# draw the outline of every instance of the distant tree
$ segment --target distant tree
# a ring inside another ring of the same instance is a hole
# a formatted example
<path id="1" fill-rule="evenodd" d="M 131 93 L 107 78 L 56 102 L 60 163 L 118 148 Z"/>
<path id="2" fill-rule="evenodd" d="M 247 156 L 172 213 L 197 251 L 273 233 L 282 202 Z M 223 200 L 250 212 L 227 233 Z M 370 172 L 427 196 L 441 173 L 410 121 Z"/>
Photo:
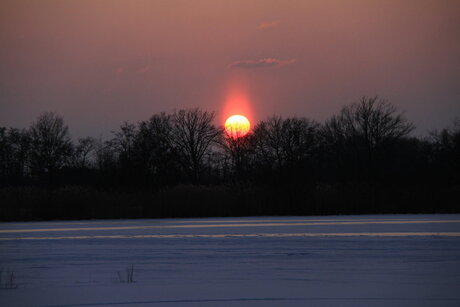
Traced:
<path id="1" fill-rule="evenodd" d="M 119 159 L 124 163 L 131 160 L 134 146 L 135 138 L 136 138 L 137 130 L 136 126 L 125 121 L 120 127 L 118 131 L 113 132 L 114 136 L 109 142 L 114 151 L 118 154 Z"/>
<path id="2" fill-rule="evenodd" d="M 272 168 L 287 171 L 289 168 L 289 173 L 297 170 L 299 174 L 306 165 L 318 152 L 319 138 L 320 134 L 319 124 L 304 118 L 283 118 L 279 116 L 274 116 L 260 123 L 255 127 L 253 135 L 253 144 L 255 153 L 258 157 L 257 161 L 265 161 L 265 163 L 270 163 Z"/>
<path id="3" fill-rule="evenodd" d="M 179 156 L 179 160 L 183 168 L 195 183 L 199 180 L 200 173 L 203 167 L 204 156 L 210 151 L 212 145 L 217 139 L 220 132 L 212 123 L 215 116 L 214 112 L 209 113 L 198 108 L 193 109 L 180 110 L 173 113 L 173 126 L 172 143 Z"/>
<path id="4" fill-rule="evenodd" d="M 90 167 L 91 158 L 91 154 L 95 152 L 97 144 L 97 140 L 91 137 L 86 137 L 84 138 L 79 138 L 74 148 L 72 156 L 72 163 L 74 167 L 81 169 L 85 169 Z"/>
<path id="5" fill-rule="evenodd" d="M 235 137 L 235 134 L 230 134 L 226 131 L 222 129 L 219 134 L 218 141 L 219 146 L 223 151 L 219 157 L 221 171 L 226 178 L 228 175 L 232 175 L 233 178 L 238 180 L 242 178 L 248 169 L 249 159 L 249 154 L 251 147 L 250 140 L 252 136 L 251 133 L 243 136 Z"/>
<path id="6" fill-rule="evenodd" d="M 326 166 L 328 173 L 334 177 L 334 179 L 342 179 L 345 174 L 347 166 L 347 162 L 350 158 L 349 147 L 347 144 L 348 139 L 346 131 L 340 116 L 334 115 L 323 125 L 322 133 L 323 141 L 323 154 L 328 162 Z"/>
<path id="7" fill-rule="evenodd" d="M 266 121 L 261 121 L 254 126 L 250 135 L 250 144 L 251 152 L 250 150 L 251 158 L 251 164 L 254 168 L 259 169 L 264 168 L 269 171 L 273 169 L 275 162 L 272 154 L 270 154 L 270 150 L 268 146 L 268 130 Z"/>
<path id="8" fill-rule="evenodd" d="M 173 135 L 173 127 L 172 116 L 164 113 L 154 115 L 147 121 L 142 121 L 138 127 L 138 132 L 134 141 L 134 154 L 139 173 L 143 174 L 147 181 L 154 184 L 169 183 L 177 179 L 177 156 L 176 151 L 172 143 Z"/>
<path id="9" fill-rule="evenodd" d="M 29 143 L 28 136 L 26 131 L 12 128 L 0 127 L 0 182 L 11 183 L 16 182 L 25 176 L 27 171 L 27 158 Z"/>
<path id="10" fill-rule="evenodd" d="M 32 172 L 39 176 L 47 176 L 50 180 L 54 174 L 54 172 L 62 168 L 68 161 L 72 152 L 72 145 L 68 131 L 68 127 L 64 123 L 63 118 L 51 112 L 46 112 L 39 116 L 35 123 L 32 124 L 29 129 L 30 141 L 30 164 Z"/>
<path id="11" fill-rule="evenodd" d="M 8 172 L 8 165 L 10 160 L 11 152 L 8 136 L 6 127 L 0 127 L 0 178 L 3 178 L 2 179 L 6 177 Z"/>
<path id="12" fill-rule="evenodd" d="M 0 182 L 6 182 L 10 177 L 14 162 L 14 151 L 13 146 L 14 146 L 10 137 L 9 129 L 5 127 L 0 127 Z"/>
<path id="13" fill-rule="evenodd" d="M 396 107 L 385 100 L 376 97 L 370 98 L 366 97 L 362 97 L 359 101 L 343 108 L 338 116 L 333 116 L 330 120 L 326 122 L 323 132 L 324 137 L 327 144 L 338 156 L 336 161 L 340 161 L 345 157 L 355 160 L 355 164 L 365 169 L 368 177 L 372 175 L 378 163 L 379 155 L 385 152 L 390 146 L 408 135 L 414 129 L 414 125 L 405 118 L 404 114 L 397 111 Z"/>
<path id="14" fill-rule="evenodd" d="M 117 157 L 109 141 L 105 142 L 98 140 L 96 146 L 95 153 L 95 157 L 96 167 L 100 172 L 105 174 L 109 173 L 113 173 L 117 167 Z"/>
<path id="15" fill-rule="evenodd" d="M 11 152 L 10 171 L 10 175 L 18 180 L 22 180 L 28 176 L 30 172 L 29 164 L 30 146 L 30 137 L 28 132 L 24 129 L 18 130 L 20 129 L 10 128 L 8 132 L 8 135 Z"/>
<path id="16" fill-rule="evenodd" d="M 122 184 L 133 184 L 137 180 L 135 164 L 136 164 L 134 153 L 134 144 L 138 131 L 136 125 L 126 122 L 124 122 L 117 131 L 113 131 L 114 137 L 105 143 L 105 147 L 102 151 L 107 159 L 106 163 L 110 161 L 110 159 L 114 159 L 115 164 L 112 167 L 111 171 L 115 173 Z"/>
<path id="17" fill-rule="evenodd" d="M 341 121 L 343 122 L 347 135 L 357 139 L 359 141 L 363 142 L 370 151 L 385 143 L 392 142 L 408 135 L 414 129 L 414 125 L 408 122 L 403 113 L 398 113 L 396 107 L 385 100 L 374 97 L 372 98 L 362 97 L 360 101 L 349 106 L 344 107 L 341 112 Z"/>
<path id="18" fill-rule="evenodd" d="M 431 140 L 433 147 L 433 158 L 436 168 L 447 178 L 445 179 L 455 180 L 460 183 L 460 119 L 457 117 L 451 127 L 445 128 L 440 131 L 435 131 L 431 133 Z"/>

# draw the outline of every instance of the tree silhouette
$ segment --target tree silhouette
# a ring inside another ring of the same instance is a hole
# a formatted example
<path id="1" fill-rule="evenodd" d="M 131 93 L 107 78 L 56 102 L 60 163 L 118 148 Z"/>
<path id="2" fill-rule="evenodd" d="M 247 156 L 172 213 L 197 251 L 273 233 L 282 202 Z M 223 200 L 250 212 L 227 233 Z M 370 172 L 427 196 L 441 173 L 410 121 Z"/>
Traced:
<path id="1" fill-rule="evenodd" d="M 455 121 L 452 126 L 432 133 L 430 138 L 410 136 L 413 126 L 395 106 L 377 97 L 363 99 L 344 107 L 322 125 L 305 118 L 272 116 L 260 122 L 244 137 L 213 126 L 214 114 L 198 109 L 179 110 L 171 114 L 160 113 L 136 124 L 123 123 L 108 141 L 96 140 L 90 137 L 78 139 L 73 146 L 67 128 L 62 118 L 52 113 L 44 113 L 26 130 L 0 127 L 0 220 L 51 218 L 189 217 L 194 216 L 333 214 L 429 212 L 458 212 L 460 172 L 460 120 Z"/>
<path id="2" fill-rule="evenodd" d="M 28 161 L 30 142 L 29 133 L 25 130 L 21 130 L 13 128 L 0 127 L 0 181 L 7 183 L 13 183 L 22 181 L 29 172 L 29 165 Z"/>
<path id="3" fill-rule="evenodd" d="M 253 163 L 258 165 L 259 169 L 277 174 L 284 183 L 298 181 L 302 178 L 306 178 L 311 176 L 313 172 L 307 170 L 319 153 L 320 135 L 319 124 L 305 118 L 283 118 L 279 116 L 275 116 L 259 123 L 254 129 L 251 142 L 253 150 L 254 159 Z"/>
<path id="4" fill-rule="evenodd" d="M 170 183 L 178 180 L 177 153 L 172 143 L 173 137 L 173 125 L 172 116 L 164 113 L 154 115 L 147 121 L 142 121 L 138 127 L 138 132 L 135 138 L 134 145 L 134 153 L 139 173 L 142 174 L 146 181 L 156 185 Z"/>
<path id="5" fill-rule="evenodd" d="M 436 168 L 445 178 L 438 178 L 442 181 L 446 180 L 456 182 L 460 182 L 460 119 L 457 118 L 451 127 L 445 128 L 440 131 L 435 131 L 431 133 L 431 137 L 433 145 L 432 158 Z"/>
<path id="6" fill-rule="evenodd" d="M 362 97 L 359 101 L 343 108 L 338 116 L 334 116 L 325 124 L 324 133 L 325 139 L 336 154 L 343 157 L 336 159 L 340 161 L 346 156 L 354 160 L 351 164 L 349 160 L 346 163 L 364 170 L 368 179 L 373 176 L 378 165 L 378 160 L 385 151 L 393 144 L 402 138 L 407 136 L 414 128 L 413 124 L 407 121 L 403 113 L 398 113 L 396 107 L 385 100 L 376 97 L 370 98 L 366 97 Z"/>
<path id="7" fill-rule="evenodd" d="M 198 182 L 200 173 L 203 166 L 203 159 L 210 149 L 211 145 L 216 141 L 220 132 L 212 123 L 215 116 L 214 112 L 209 113 L 198 108 L 193 109 L 181 110 L 174 112 L 173 117 L 173 128 L 172 143 L 179 155 L 181 164 L 186 173 L 187 172 L 194 182 Z"/>
<path id="8" fill-rule="evenodd" d="M 51 180 L 56 170 L 61 169 L 68 161 L 72 152 L 72 145 L 68 131 L 68 127 L 64 123 L 63 118 L 51 112 L 46 112 L 39 116 L 35 123 L 32 124 L 29 129 L 30 141 L 30 164 L 32 172 L 40 177 L 45 176 L 50 180 Z"/>
<path id="9" fill-rule="evenodd" d="M 238 129 L 228 131 L 223 129 L 219 135 L 218 142 L 220 147 L 223 151 L 224 161 L 229 161 L 230 165 L 226 165 L 223 167 L 229 168 L 224 170 L 225 175 L 232 174 L 236 180 L 240 180 L 243 176 L 247 169 L 249 151 L 251 150 L 251 142 L 252 134 L 250 133 L 242 136 L 238 134 Z"/>
<path id="10" fill-rule="evenodd" d="M 81 169 L 85 169 L 90 167 L 91 159 L 91 153 L 96 150 L 97 142 L 95 138 L 89 137 L 79 138 L 74 148 L 72 156 L 72 166 Z"/>

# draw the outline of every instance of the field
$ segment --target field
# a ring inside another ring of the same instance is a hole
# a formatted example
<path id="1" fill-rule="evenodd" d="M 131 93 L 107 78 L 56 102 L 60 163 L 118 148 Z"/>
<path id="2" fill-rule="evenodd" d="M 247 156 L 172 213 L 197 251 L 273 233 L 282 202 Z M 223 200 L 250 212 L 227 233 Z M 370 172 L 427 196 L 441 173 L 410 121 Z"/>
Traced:
<path id="1" fill-rule="evenodd" d="M 9 306 L 255 306 L 460 306 L 460 215 L 374 215 L 370 216 L 285 217 L 137 220 L 0 223 L 0 263 L 1 275 L 0 306 Z"/>

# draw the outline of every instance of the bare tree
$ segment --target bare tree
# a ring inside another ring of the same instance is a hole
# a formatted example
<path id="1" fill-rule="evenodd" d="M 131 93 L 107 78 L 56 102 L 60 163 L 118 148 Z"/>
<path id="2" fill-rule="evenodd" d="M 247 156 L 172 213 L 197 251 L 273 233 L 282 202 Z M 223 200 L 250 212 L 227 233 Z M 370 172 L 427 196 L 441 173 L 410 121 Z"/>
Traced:
<path id="1" fill-rule="evenodd" d="M 105 142 L 98 140 L 96 144 L 95 155 L 95 160 L 97 169 L 102 172 L 108 172 L 108 173 L 112 172 L 116 169 L 117 165 L 117 158 L 109 141 Z"/>
<path id="2" fill-rule="evenodd" d="M 79 138 L 76 145 L 75 144 L 72 159 L 72 163 L 75 167 L 83 169 L 90 166 L 91 157 L 91 153 L 95 152 L 97 145 L 97 140 L 91 137 L 86 137 L 84 138 Z"/>
<path id="3" fill-rule="evenodd" d="M 322 138 L 323 152 L 325 155 L 330 157 L 335 165 L 336 170 L 343 170 L 346 163 L 347 149 L 347 137 L 345 129 L 339 116 L 334 115 L 323 125 L 322 130 Z"/>
<path id="4" fill-rule="evenodd" d="M 445 128 L 440 131 L 434 131 L 430 133 L 430 135 L 436 151 L 448 151 L 455 152 L 460 157 L 460 118 L 455 118 L 452 127 Z"/>
<path id="5" fill-rule="evenodd" d="M 371 150 L 386 142 L 390 142 L 401 138 L 408 135 L 414 129 L 414 125 L 408 122 L 403 113 L 398 113 L 396 107 L 385 100 L 377 97 L 370 98 L 366 97 L 362 97 L 359 102 L 353 104 L 342 109 L 340 119 L 344 125 L 345 130 L 347 135 L 356 138 L 361 141 Z"/>
<path id="6" fill-rule="evenodd" d="M 290 118 L 284 119 L 279 116 L 275 116 L 258 124 L 254 130 L 254 144 L 256 149 L 256 153 L 262 158 L 268 159 L 276 168 L 280 169 L 289 165 L 291 166 L 298 165 L 310 157 L 317 150 L 319 131 L 319 125 L 316 123 L 305 118 Z"/>
<path id="7" fill-rule="evenodd" d="M 25 129 L 20 129 L 10 128 L 8 132 L 8 137 L 11 151 L 10 170 L 12 175 L 17 178 L 24 178 L 30 174 L 30 169 L 29 164 L 28 157 L 30 153 L 30 137 L 28 131 Z"/>
<path id="8" fill-rule="evenodd" d="M 328 121 L 327 121 L 323 130 L 325 140 L 329 147 L 333 149 L 337 155 L 343 157 L 346 155 L 356 160 L 358 164 L 362 164 L 370 177 L 377 164 L 377 154 L 387 149 L 393 144 L 405 137 L 414 129 L 414 125 L 407 120 L 403 113 L 397 111 L 396 107 L 385 100 L 377 97 L 362 97 L 359 101 L 343 108 L 338 116 L 334 116 Z"/>
<path id="9" fill-rule="evenodd" d="M 125 122 L 121 125 L 119 130 L 114 132 L 114 137 L 108 142 L 113 149 L 118 155 L 119 159 L 123 159 L 129 161 L 131 158 L 134 145 L 135 138 L 137 133 L 136 125 Z"/>
<path id="10" fill-rule="evenodd" d="M 53 172 L 61 168 L 67 163 L 72 151 L 72 145 L 68 131 L 68 127 L 64 123 L 63 118 L 51 112 L 46 112 L 38 117 L 37 121 L 30 126 L 29 133 L 31 140 L 31 150 L 30 157 L 32 170 L 39 175 L 43 175 L 47 174 L 51 176 Z"/>
<path id="11" fill-rule="evenodd" d="M 213 112 L 209 113 L 198 108 L 195 109 L 181 110 L 174 112 L 173 117 L 173 133 L 172 142 L 177 151 L 180 156 L 180 160 L 183 168 L 196 182 L 199 178 L 199 175 L 203 165 L 203 160 L 206 153 L 210 150 L 210 146 L 216 141 L 220 131 L 212 124 L 215 116 Z"/>
<path id="12" fill-rule="evenodd" d="M 150 177 L 149 180 L 158 183 L 164 183 L 172 180 L 175 175 L 176 165 L 176 151 L 172 143 L 173 135 L 173 127 L 172 116 L 164 113 L 160 113 L 152 116 L 148 121 L 144 121 L 139 124 L 138 131 L 134 144 L 134 154 L 139 165 L 140 171 Z"/>
<path id="13" fill-rule="evenodd" d="M 0 127 L 0 178 L 2 179 L 7 177 L 8 176 L 8 172 L 9 166 L 11 159 L 11 151 L 12 153 L 11 147 L 8 136 L 7 129 L 6 127 Z"/>
<path id="14" fill-rule="evenodd" d="M 249 153 L 251 149 L 252 134 L 250 133 L 243 136 L 240 136 L 234 131 L 221 130 L 218 140 L 219 147 L 224 150 L 220 155 L 221 167 L 225 168 L 221 170 L 225 176 L 229 173 L 233 174 L 238 179 L 242 177 L 244 172 L 247 167 L 247 164 L 249 164 Z"/>
<path id="15" fill-rule="evenodd" d="M 136 125 L 130 123 L 125 121 L 117 131 L 113 131 L 114 137 L 108 141 L 105 142 L 104 146 L 99 148 L 97 156 L 98 156 L 98 165 L 104 167 L 106 171 L 113 174 L 118 180 L 124 184 L 132 184 L 136 178 L 136 172 L 135 165 L 136 163 L 134 155 L 134 144 L 136 137 L 138 131 Z"/>
<path id="16" fill-rule="evenodd" d="M 460 179 L 460 119 L 456 118 L 452 126 L 445 128 L 440 131 L 435 131 L 431 132 L 432 154 L 432 161 L 435 163 L 438 170 L 444 170 L 444 174 L 449 174 L 458 180 Z"/>

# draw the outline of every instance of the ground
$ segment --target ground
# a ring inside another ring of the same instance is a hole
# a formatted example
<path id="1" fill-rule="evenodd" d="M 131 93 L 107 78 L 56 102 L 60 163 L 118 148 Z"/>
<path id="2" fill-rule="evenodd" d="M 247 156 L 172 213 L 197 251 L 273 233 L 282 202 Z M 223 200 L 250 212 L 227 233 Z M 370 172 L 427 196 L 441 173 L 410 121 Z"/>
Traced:
<path id="1" fill-rule="evenodd" d="M 450 306 L 460 306 L 460 215 L 375 215 L 371 216 L 284 217 L 140 220 L 57 222 L 0 223 L 0 265 L 2 277 L 0 295 L 0 306 L 192 306 Z M 14 280 L 12 284 L 6 277 L 14 271 Z M 132 282 L 127 282 L 132 271 Z"/>

